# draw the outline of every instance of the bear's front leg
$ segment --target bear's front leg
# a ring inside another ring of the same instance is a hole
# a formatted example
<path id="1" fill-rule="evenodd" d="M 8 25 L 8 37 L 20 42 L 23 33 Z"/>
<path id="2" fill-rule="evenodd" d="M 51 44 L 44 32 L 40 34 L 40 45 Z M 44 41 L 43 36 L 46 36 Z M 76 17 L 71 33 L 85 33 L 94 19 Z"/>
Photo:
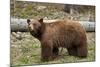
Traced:
<path id="1" fill-rule="evenodd" d="M 53 51 L 52 49 L 53 55 L 54 60 L 56 58 L 57 58 L 59 51 L 58 47 L 53 46 Z"/>
<path id="2" fill-rule="evenodd" d="M 53 60 L 53 54 L 52 50 L 53 48 L 51 43 L 47 42 L 42 42 L 41 45 L 41 59 L 42 61 L 46 61 Z"/>

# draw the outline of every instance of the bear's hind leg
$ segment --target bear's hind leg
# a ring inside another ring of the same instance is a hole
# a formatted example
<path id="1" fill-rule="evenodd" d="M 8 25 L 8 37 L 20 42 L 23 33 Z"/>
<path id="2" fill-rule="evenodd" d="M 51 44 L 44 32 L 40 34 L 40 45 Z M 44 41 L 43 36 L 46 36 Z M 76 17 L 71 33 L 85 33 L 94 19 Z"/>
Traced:
<path id="1" fill-rule="evenodd" d="M 76 56 L 83 57 L 87 57 L 87 52 L 88 54 L 87 47 L 86 45 L 81 45 L 77 47 L 77 51 L 78 55 Z"/>
<path id="2" fill-rule="evenodd" d="M 77 48 L 75 47 L 70 47 L 72 48 L 67 48 L 69 55 L 76 56 L 77 56 Z"/>

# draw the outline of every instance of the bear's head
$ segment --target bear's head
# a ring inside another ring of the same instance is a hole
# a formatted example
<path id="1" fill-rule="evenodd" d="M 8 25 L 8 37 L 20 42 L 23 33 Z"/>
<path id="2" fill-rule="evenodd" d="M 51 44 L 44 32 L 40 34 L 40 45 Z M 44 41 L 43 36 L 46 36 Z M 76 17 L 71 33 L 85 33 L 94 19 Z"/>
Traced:
<path id="1" fill-rule="evenodd" d="M 28 26 L 29 32 L 30 32 L 32 36 L 37 37 L 39 36 L 41 27 L 43 22 L 43 18 L 42 18 L 38 20 L 34 19 L 27 19 Z"/>

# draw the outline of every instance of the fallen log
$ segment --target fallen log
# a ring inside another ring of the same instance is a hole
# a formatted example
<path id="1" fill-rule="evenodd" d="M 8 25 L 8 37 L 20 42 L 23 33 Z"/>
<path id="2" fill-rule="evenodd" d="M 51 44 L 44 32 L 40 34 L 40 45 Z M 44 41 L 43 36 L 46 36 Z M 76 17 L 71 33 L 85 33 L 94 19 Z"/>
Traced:
<path id="1" fill-rule="evenodd" d="M 24 32 L 28 31 L 27 22 L 27 20 L 25 19 L 21 19 L 11 18 L 11 31 L 23 31 L 21 32 L 25 31 Z"/>
<path id="2" fill-rule="evenodd" d="M 28 30 L 27 23 L 27 19 L 23 19 L 11 18 L 11 31 L 16 31 L 27 32 Z M 95 22 L 84 21 L 80 21 L 80 22 L 84 28 L 85 28 L 87 32 L 94 32 L 95 30 Z M 56 21 L 54 20 L 49 20 L 50 21 L 53 22 L 51 21 Z M 44 22 L 48 21 L 48 20 L 43 20 L 46 21 Z"/>
<path id="3" fill-rule="evenodd" d="M 85 29 L 87 32 L 95 32 L 95 22 L 84 21 L 80 21 L 80 25 L 81 23 L 82 25 Z"/>

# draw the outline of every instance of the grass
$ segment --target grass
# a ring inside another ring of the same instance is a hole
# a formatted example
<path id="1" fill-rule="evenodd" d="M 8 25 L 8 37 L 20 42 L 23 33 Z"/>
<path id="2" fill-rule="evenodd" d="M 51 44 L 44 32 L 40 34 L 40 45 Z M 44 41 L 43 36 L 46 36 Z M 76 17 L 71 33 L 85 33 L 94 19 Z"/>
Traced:
<path id="1" fill-rule="evenodd" d="M 67 49 L 63 49 L 63 51 L 60 56 L 53 61 L 45 62 L 43 62 L 39 59 L 41 59 L 41 46 L 39 41 L 33 37 L 28 33 L 22 33 L 24 37 L 23 36 L 22 40 L 14 40 L 17 39 L 13 36 L 11 36 L 11 64 L 12 66 L 21 65 L 30 65 L 34 64 L 32 65 L 36 64 L 34 65 L 43 64 L 54 64 L 58 63 L 56 64 L 61 63 L 72 63 L 76 62 L 74 63 L 79 62 L 83 62 L 87 61 L 85 62 L 95 61 L 95 42 L 94 42 L 90 40 L 94 35 L 94 33 L 89 33 L 87 34 L 88 38 L 88 56 L 87 58 L 83 58 L 83 59 L 78 57 L 70 56 L 68 54 L 66 50 Z"/>

